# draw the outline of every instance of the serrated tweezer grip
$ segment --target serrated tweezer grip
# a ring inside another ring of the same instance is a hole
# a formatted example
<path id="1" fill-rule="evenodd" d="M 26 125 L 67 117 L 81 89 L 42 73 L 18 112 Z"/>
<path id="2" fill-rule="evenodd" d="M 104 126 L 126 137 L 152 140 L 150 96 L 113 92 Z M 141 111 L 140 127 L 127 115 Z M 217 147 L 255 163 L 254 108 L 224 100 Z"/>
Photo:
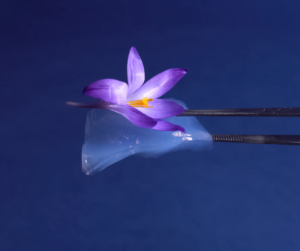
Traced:
<path id="1" fill-rule="evenodd" d="M 186 110 L 181 114 L 176 116 L 243 116 L 264 117 L 300 117 L 300 107 L 292 107 L 290 108 L 244 108 L 224 109 L 220 109 L 198 110 Z"/>
<path id="2" fill-rule="evenodd" d="M 300 135 L 245 135 L 225 134 L 211 134 L 214 142 L 223 142 L 240 143 L 261 144 L 270 144 L 289 145 L 300 145 Z"/>

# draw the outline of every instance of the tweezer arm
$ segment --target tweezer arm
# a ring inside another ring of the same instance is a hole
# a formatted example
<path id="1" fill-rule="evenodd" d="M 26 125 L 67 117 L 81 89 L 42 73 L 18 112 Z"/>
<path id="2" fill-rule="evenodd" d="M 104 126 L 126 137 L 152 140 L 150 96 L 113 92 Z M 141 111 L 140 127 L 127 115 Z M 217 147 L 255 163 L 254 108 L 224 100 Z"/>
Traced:
<path id="1" fill-rule="evenodd" d="M 248 108 L 226 109 L 221 109 L 199 110 L 186 110 L 181 114 L 176 116 L 243 116 L 264 117 L 300 117 L 300 107 L 294 107 L 292 108 Z"/>
<path id="2" fill-rule="evenodd" d="M 224 142 L 239 143 L 260 144 L 269 144 L 288 145 L 300 145 L 300 135 L 243 135 L 223 134 L 211 134 L 214 142 Z"/>
<path id="3" fill-rule="evenodd" d="M 248 108 L 226 109 L 221 109 L 199 110 L 186 110 L 182 113 L 176 116 L 241 116 L 264 117 L 300 117 L 300 107 L 295 107 L 291 108 Z M 66 102 L 67 105 L 80 107 L 85 108 L 99 108 L 99 103 L 86 103 Z"/>

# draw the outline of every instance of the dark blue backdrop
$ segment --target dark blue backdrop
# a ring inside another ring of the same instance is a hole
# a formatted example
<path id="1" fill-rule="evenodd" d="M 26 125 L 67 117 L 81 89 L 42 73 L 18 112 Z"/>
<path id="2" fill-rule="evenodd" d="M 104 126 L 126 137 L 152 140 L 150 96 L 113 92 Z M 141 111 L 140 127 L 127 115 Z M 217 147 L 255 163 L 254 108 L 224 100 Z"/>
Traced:
<path id="1" fill-rule="evenodd" d="M 126 62 L 130 46 L 136 46 L 144 62 L 147 79 L 168 68 L 181 67 L 189 69 L 188 74 L 165 96 L 183 100 L 191 108 L 285 107 L 300 106 L 300 32 L 299 1 L 287 0 L 283 1 L 257 0 L 248 1 L 232 0 L 184 0 L 137 1 L 108 0 L 62 1 L 13 0 L 2 3 L 0 10 L 0 51 L 1 115 L 0 234 L 0 251 L 75 250 L 170 250 L 175 251 L 192 250 L 300 250 L 300 166 L 299 147 L 216 143 L 212 151 L 171 153 L 156 159 L 128 158 L 93 176 L 85 176 L 81 171 L 81 154 L 87 110 L 67 107 L 65 101 L 85 101 L 80 92 L 87 84 L 102 78 L 113 78 L 126 81 Z M 210 133 L 300 134 L 300 118 L 198 118 Z"/>

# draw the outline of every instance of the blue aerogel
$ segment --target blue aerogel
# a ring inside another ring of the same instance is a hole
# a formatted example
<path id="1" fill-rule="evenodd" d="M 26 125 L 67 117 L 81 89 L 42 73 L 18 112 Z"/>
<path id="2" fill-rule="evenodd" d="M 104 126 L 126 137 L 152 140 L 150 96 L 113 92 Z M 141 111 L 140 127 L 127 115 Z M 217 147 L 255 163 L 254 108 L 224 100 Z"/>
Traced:
<path id="1" fill-rule="evenodd" d="M 211 136 L 195 117 L 172 117 L 165 120 L 181 126 L 185 128 L 187 133 L 183 133 L 179 131 L 173 132 L 141 128 L 133 124 L 121 115 L 111 111 L 98 109 L 94 109 L 88 112 L 85 130 L 85 141 L 82 150 L 82 166 L 83 172 L 87 175 L 94 174 L 119 161 L 131 155 L 137 155 L 143 157 L 158 157 L 168 152 L 187 150 L 199 151 L 211 149 L 213 141 Z M 187 109 L 186 105 L 180 101 L 171 99 L 183 106 Z"/>

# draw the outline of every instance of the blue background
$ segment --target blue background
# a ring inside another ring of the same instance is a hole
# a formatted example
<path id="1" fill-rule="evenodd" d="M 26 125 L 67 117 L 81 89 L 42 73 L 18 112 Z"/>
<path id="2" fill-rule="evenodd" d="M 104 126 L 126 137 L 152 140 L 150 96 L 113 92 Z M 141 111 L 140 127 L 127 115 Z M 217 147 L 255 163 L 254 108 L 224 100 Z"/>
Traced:
<path id="1" fill-rule="evenodd" d="M 190 109 L 265 107 L 299 107 L 300 75 L 300 18 L 299 14 L 300 2 L 295 0 L 278 1 L 262 0 L 243 1 L 239 0 L 184 0 L 136 1 L 108 0 L 63 1 L 11 0 L 2 3 L 0 10 L 1 37 L 0 42 L 1 123 L 0 226 L 0 251 L 43 250 L 131 250 L 190 250 L 300 250 L 300 168 L 299 147 L 287 146 L 216 143 L 211 151 L 170 153 L 156 159 L 128 158 L 93 176 L 85 176 L 81 171 L 81 148 L 84 138 L 84 129 L 87 110 L 67 107 L 65 101 L 89 101 L 81 95 L 82 89 L 91 82 L 104 78 L 113 78 L 126 81 L 126 63 L 130 46 L 136 46 L 143 60 L 147 79 L 164 70 L 176 67 L 188 68 L 189 72 L 165 97 L 172 97 L 184 101 Z M 263 134 L 300 134 L 300 118 L 198 118 L 210 133 Z"/>

